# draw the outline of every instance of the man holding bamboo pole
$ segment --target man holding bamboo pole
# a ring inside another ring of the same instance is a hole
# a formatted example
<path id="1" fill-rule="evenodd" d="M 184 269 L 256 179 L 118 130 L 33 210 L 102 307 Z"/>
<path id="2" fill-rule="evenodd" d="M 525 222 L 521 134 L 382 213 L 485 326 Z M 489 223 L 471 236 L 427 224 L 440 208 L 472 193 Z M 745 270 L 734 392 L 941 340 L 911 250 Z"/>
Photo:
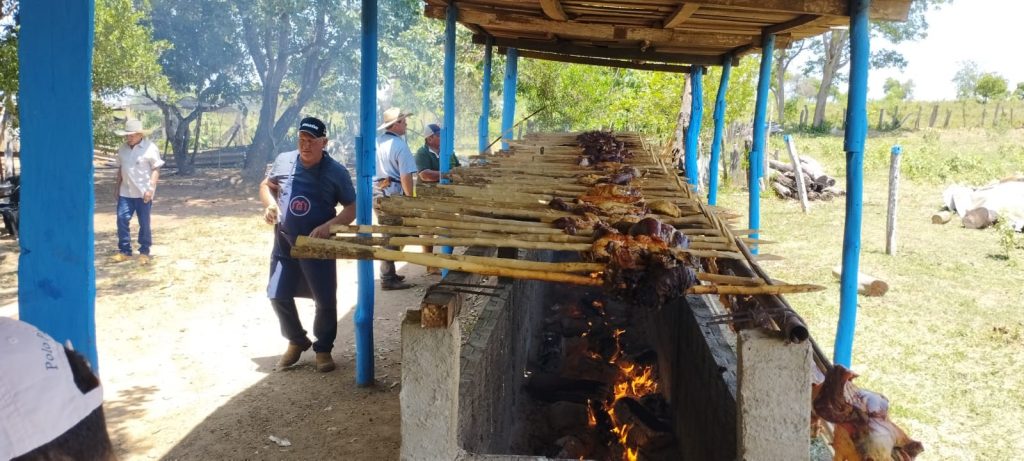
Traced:
<path id="1" fill-rule="evenodd" d="M 337 279 L 335 259 L 296 259 L 291 257 L 291 251 L 299 235 L 320 238 L 330 238 L 332 225 L 348 225 L 354 220 L 356 213 L 356 196 L 350 174 L 346 168 L 326 154 L 323 148 L 327 145 L 326 129 L 323 121 L 307 116 L 300 122 L 298 150 L 280 153 L 260 186 L 260 198 L 265 206 L 264 219 L 274 226 L 275 236 L 268 287 L 268 297 L 278 317 L 282 334 L 290 343 L 277 365 L 280 369 L 297 363 L 302 352 L 313 346 L 317 372 L 328 372 L 336 369 L 331 353 L 337 333 Z M 317 342 L 311 342 L 301 324 L 294 301 L 295 297 L 313 298 L 316 306 L 313 329 Z M 336 214 L 336 204 L 343 205 L 342 213 Z"/>
<path id="2" fill-rule="evenodd" d="M 440 168 L 440 141 L 441 127 L 435 123 L 431 123 L 426 126 L 423 133 L 424 139 L 424 143 L 416 153 L 415 158 L 418 170 L 418 180 L 424 183 L 438 183 L 441 177 Z M 456 154 L 452 153 L 451 158 L 451 167 L 457 167 L 461 166 Z M 440 274 L 440 270 L 435 267 L 427 267 L 427 274 L 430 275 Z M 429 254 L 433 253 L 433 245 L 424 245 L 424 252 Z"/>
<path id="3" fill-rule="evenodd" d="M 382 123 L 377 129 L 385 132 L 376 138 L 376 174 L 374 178 L 374 200 L 378 221 L 382 224 L 388 224 L 388 217 L 379 207 L 380 198 L 400 195 L 413 196 L 413 175 L 417 173 L 416 162 L 408 145 L 402 137 L 407 131 L 408 118 L 412 113 L 402 113 L 399 108 L 390 108 L 383 112 Z M 414 286 L 404 282 L 403 277 L 397 275 L 394 261 L 380 261 L 382 290 L 400 290 Z M 384 246 L 388 249 L 401 250 L 396 246 Z"/>

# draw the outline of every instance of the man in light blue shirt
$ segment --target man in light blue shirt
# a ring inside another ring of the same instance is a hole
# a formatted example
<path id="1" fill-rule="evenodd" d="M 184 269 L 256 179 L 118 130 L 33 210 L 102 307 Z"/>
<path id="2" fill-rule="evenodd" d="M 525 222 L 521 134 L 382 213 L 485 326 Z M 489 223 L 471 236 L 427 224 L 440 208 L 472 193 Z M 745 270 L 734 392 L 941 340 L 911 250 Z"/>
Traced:
<path id="1" fill-rule="evenodd" d="M 414 157 L 406 142 L 401 136 L 405 135 L 407 128 L 407 119 L 412 113 L 402 113 L 399 108 L 390 108 L 383 113 L 382 124 L 377 128 L 385 132 L 376 138 L 376 174 L 374 178 L 374 189 L 375 205 L 379 203 L 379 198 L 393 196 L 413 196 L 413 177 L 418 171 Z M 398 290 L 414 286 L 403 281 L 404 277 L 397 275 L 394 261 L 380 261 L 382 290 Z M 385 221 L 385 215 L 377 206 L 376 211 L 380 222 Z M 397 246 L 387 246 L 388 249 L 399 250 Z"/>

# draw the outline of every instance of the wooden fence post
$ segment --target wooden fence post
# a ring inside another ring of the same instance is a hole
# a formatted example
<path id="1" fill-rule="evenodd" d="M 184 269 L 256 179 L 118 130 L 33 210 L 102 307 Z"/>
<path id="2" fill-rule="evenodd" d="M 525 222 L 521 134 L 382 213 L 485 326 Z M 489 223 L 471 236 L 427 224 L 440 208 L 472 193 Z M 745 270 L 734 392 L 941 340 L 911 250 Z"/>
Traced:
<path id="1" fill-rule="evenodd" d="M 999 118 L 1001 109 L 1001 101 L 999 101 L 994 112 L 992 124 L 994 128 L 998 123 Z"/>
<path id="2" fill-rule="evenodd" d="M 987 115 L 987 107 L 983 109 L 982 115 L 981 117 L 981 121 L 979 125 L 979 128 L 984 127 L 986 121 Z"/>
<path id="3" fill-rule="evenodd" d="M 900 145 L 894 145 L 891 150 L 891 160 L 889 180 L 889 191 L 887 213 L 886 242 L 886 254 L 891 255 L 895 255 L 896 251 L 896 219 L 898 208 L 898 191 L 900 175 L 900 165 L 902 150 Z"/>
<path id="4" fill-rule="evenodd" d="M 807 198 L 807 190 L 804 180 L 804 176 L 802 167 L 797 149 L 791 135 L 785 135 L 784 140 L 787 146 L 790 157 L 793 164 L 798 194 L 801 203 L 802 211 L 806 214 L 809 210 L 809 206 Z"/>
<path id="5" fill-rule="evenodd" d="M 945 118 L 943 126 L 944 129 L 949 128 L 950 118 L 951 120 L 952 109 L 947 109 Z"/>
<path id="6" fill-rule="evenodd" d="M 933 106 L 929 122 L 929 128 L 934 128 L 938 115 L 939 111 L 939 107 L 937 104 Z"/>
<path id="7" fill-rule="evenodd" d="M 922 111 L 922 107 L 920 105 L 916 114 L 914 125 L 914 130 L 919 130 L 920 126 L 921 115 Z"/>
<path id="8" fill-rule="evenodd" d="M 885 110 L 886 109 L 882 108 L 880 110 L 878 122 L 877 127 L 878 130 L 882 130 L 883 126 L 883 122 L 884 118 Z"/>

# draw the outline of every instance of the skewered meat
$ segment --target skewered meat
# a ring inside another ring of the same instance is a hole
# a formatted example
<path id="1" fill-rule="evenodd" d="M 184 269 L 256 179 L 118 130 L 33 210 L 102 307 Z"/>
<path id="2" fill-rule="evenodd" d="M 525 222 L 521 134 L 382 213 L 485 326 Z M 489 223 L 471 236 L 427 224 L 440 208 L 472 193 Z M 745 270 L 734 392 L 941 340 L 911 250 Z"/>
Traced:
<path id="1" fill-rule="evenodd" d="M 912 439 L 888 418 L 888 401 L 883 395 L 859 388 L 850 381 L 858 375 L 840 365 L 835 365 L 827 374 L 813 402 L 814 412 L 821 418 L 837 425 L 836 447 L 836 459 L 875 461 L 886 461 L 891 459 L 901 461 L 910 461 L 923 451 L 923 444 Z M 844 443 L 846 435 L 851 443 Z M 844 434 L 837 434 L 841 430 Z"/>
<path id="2" fill-rule="evenodd" d="M 651 308 L 661 305 L 682 295 L 688 288 L 696 283 L 695 275 L 691 267 L 692 261 L 677 260 L 668 248 L 687 248 L 690 244 L 683 234 L 670 225 L 664 224 L 654 218 L 645 218 L 630 226 L 628 234 L 622 234 L 608 226 L 601 224 L 595 226 L 595 241 L 592 247 L 591 258 L 608 263 L 608 268 L 605 272 L 605 282 L 616 296 L 632 300 L 638 305 Z"/>
<path id="3" fill-rule="evenodd" d="M 583 166 L 587 166 L 597 164 L 601 162 L 622 162 L 634 156 L 630 151 L 625 148 L 625 143 L 617 140 L 612 134 L 597 131 L 581 133 L 576 140 L 583 149 L 584 157 L 582 157 L 578 163 Z"/>
<path id="4" fill-rule="evenodd" d="M 653 213 L 673 217 L 681 217 L 682 215 L 680 208 L 670 201 L 662 199 L 658 199 L 647 202 L 648 207 Z"/>

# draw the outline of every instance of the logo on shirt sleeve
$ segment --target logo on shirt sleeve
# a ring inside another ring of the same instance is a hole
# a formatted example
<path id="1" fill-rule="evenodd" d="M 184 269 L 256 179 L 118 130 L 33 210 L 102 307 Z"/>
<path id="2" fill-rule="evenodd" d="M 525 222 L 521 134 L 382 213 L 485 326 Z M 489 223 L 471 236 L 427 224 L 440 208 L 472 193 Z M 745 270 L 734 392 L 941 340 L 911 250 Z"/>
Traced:
<path id="1" fill-rule="evenodd" d="M 291 215 L 296 216 L 304 216 L 310 212 L 311 208 L 311 202 L 306 197 L 302 196 L 297 196 L 292 198 L 289 204 L 289 211 Z"/>

